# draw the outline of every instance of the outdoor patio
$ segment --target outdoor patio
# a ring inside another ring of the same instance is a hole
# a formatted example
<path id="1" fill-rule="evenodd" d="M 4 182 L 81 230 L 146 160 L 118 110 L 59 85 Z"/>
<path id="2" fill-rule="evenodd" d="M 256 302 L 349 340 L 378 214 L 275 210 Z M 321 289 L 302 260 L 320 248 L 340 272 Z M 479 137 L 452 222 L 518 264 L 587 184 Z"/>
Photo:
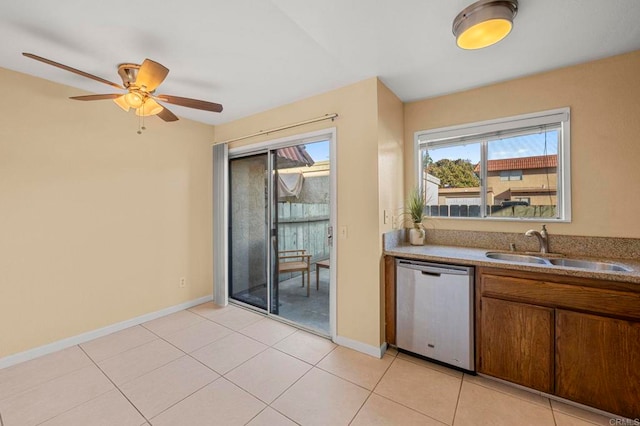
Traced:
<path id="1" fill-rule="evenodd" d="M 319 273 L 319 290 L 316 290 L 316 277 L 315 264 L 313 264 L 311 274 L 311 285 L 309 298 L 306 296 L 307 292 L 306 288 L 301 287 L 302 279 L 300 275 L 294 277 L 284 281 L 279 284 L 279 316 L 326 335 L 330 335 L 329 322 L 329 293 L 330 269 L 324 268 L 320 268 Z"/>

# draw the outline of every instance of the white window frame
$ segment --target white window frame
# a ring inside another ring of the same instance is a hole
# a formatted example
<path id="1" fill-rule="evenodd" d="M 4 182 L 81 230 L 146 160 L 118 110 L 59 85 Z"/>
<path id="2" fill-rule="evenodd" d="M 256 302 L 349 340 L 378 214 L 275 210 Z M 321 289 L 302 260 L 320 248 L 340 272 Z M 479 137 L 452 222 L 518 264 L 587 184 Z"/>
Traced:
<path id="1" fill-rule="evenodd" d="M 451 220 L 525 221 L 546 222 L 571 222 L 570 137 L 570 107 L 556 109 L 526 114 L 436 129 L 419 131 L 414 133 L 414 168 L 417 181 L 421 186 L 422 178 L 421 174 L 422 162 L 420 151 L 422 147 L 445 145 L 450 142 L 479 137 L 485 138 L 489 135 L 498 135 L 502 132 L 512 132 L 521 129 L 525 131 L 549 125 L 559 125 L 558 168 L 557 166 L 558 182 L 557 205 L 558 217 L 549 218 L 509 217 L 494 217 L 486 215 L 486 167 L 482 167 L 481 184 L 480 189 L 482 200 L 481 217 L 453 217 L 439 216 L 433 218 Z M 482 162 L 486 163 L 487 153 L 484 147 L 481 153 Z"/>

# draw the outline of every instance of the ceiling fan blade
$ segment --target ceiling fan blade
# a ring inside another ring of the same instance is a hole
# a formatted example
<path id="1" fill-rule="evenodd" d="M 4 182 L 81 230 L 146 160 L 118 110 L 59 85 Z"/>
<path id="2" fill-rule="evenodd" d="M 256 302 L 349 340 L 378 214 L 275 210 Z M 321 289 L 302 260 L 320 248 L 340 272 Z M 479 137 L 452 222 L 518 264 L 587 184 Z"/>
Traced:
<path id="1" fill-rule="evenodd" d="M 156 95 L 157 99 L 166 102 L 173 104 L 190 108 L 204 110 L 214 112 L 220 112 L 223 110 L 223 106 L 219 104 L 200 100 L 181 97 L 169 95 Z"/>
<path id="2" fill-rule="evenodd" d="M 97 94 L 95 95 L 90 95 L 78 96 L 70 97 L 70 99 L 77 100 L 85 101 L 104 100 L 116 99 L 124 95 L 118 94 Z"/>
<path id="3" fill-rule="evenodd" d="M 30 53 L 21 53 L 26 57 L 54 66 L 59 68 L 82 76 L 111 86 L 120 89 L 124 89 L 124 87 L 118 84 L 85 72 L 53 61 Z"/>
<path id="4" fill-rule="evenodd" d="M 179 120 L 177 116 L 170 111 L 165 107 L 163 107 L 163 110 L 157 114 L 158 117 L 167 122 L 171 122 Z"/>
<path id="5" fill-rule="evenodd" d="M 157 88 L 164 80 L 169 72 L 169 69 L 158 63 L 149 59 L 145 59 L 137 73 L 135 85 L 142 88 L 144 86 L 148 92 L 151 92 Z"/>

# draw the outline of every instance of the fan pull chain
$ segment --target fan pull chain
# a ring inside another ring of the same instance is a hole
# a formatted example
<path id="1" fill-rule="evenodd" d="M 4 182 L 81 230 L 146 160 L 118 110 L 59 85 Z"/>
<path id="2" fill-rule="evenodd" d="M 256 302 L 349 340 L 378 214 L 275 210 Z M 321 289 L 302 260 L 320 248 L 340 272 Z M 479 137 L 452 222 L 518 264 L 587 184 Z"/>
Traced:
<path id="1" fill-rule="evenodd" d="M 142 131 L 147 129 L 146 128 L 144 124 L 144 103 L 140 106 L 141 112 L 139 116 L 139 128 L 137 132 L 138 135 L 142 134 Z"/>

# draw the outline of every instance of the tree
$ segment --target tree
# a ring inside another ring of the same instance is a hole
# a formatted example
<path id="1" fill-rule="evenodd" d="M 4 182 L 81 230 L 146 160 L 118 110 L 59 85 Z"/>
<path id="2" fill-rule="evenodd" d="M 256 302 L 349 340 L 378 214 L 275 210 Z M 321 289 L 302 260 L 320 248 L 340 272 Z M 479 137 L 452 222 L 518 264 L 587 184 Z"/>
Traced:
<path id="1" fill-rule="evenodd" d="M 440 179 L 440 187 L 447 187 L 457 188 L 470 187 L 479 187 L 480 181 L 474 170 L 474 166 L 470 160 L 456 159 L 458 160 L 443 159 L 433 162 L 431 158 L 427 155 L 423 162 L 426 167 L 428 173 Z"/>

